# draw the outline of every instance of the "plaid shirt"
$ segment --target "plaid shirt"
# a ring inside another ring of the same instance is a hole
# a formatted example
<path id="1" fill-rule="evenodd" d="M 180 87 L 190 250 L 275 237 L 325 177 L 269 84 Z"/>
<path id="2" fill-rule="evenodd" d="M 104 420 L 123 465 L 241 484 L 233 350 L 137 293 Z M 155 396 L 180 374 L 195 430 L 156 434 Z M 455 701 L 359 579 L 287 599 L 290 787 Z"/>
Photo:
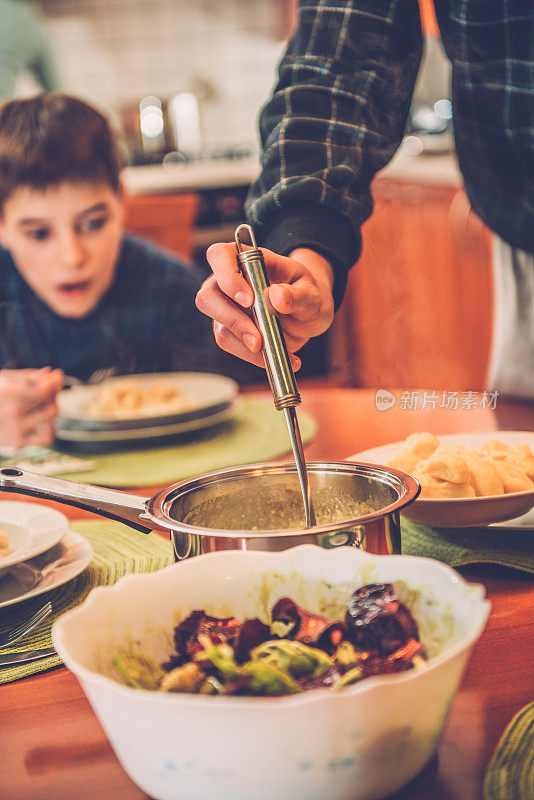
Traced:
<path id="1" fill-rule="evenodd" d="M 328 257 L 336 270 L 335 300 L 341 301 L 348 268 L 358 259 L 361 248 L 361 224 L 372 214 L 371 179 L 392 157 L 402 138 L 421 55 L 422 42 L 418 0 L 300 0 L 299 24 L 279 68 L 279 80 L 272 97 L 261 112 L 260 125 L 263 146 L 262 173 L 250 191 L 246 210 L 262 244 L 285 255 L 297 246 L 308 246 Z M 534 253 L 534 0 L 434 0 L 443 42 L 453 67 L 452 93 L 456 149 L 471 205 L 487 225 L 512 245 Z"/>
<path id="2" fill-rule="evenodd" d="M 119 374 L 171 370 L 224 371 L 225 356 L 215 345 L 209 320 L 195 308 L 195 296 L 200 284 L 200 277 L 188 265 L 142 241 L 125 235 L 112 287 L 95 309 L 82 319 L 69 319 L 58 316 L 37 297 L 18 272 L 8 252 L 0 248 L 0 368 L 37 368 L 49 366 L 62 368 L 66 374 L 86 380 L 97 370 L 106 369 Z"/>

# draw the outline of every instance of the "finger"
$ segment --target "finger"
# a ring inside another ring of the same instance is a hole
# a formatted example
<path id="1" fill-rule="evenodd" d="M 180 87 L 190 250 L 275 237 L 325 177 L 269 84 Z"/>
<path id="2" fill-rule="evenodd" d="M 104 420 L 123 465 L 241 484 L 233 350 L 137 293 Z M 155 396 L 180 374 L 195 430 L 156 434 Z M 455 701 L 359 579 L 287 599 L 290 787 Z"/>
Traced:
<path id="1" fill-rule="evenodd" d="M 24 438 L 41 427 L 49 427 L 54 421 L 57 415 L 57 405 L 55 401 L 51 401 L 25 415 L 21 423 L 21 431 Z"/>
<path id="2" fill-rule="evenodd" d="M 19 419 L 14 421 L 7 431 L 2 431 L 1 441 L 1 445 L 19 450 L 32 444 L 46 445 L 50 444 L 54 437 L 55 433 L 55 426 L 53 421 L 41 421 L 36 424 L 28 423 L 27 419 L 23 420 Z"/>
<path id="3" fill-rule="evenodd" d="M 309 274 L 308 270 L 302 263 L 295 259 L 290 257 L 282 256 L 265 248 L 260 248 L 262 253 L 270 284 L 281 283 L 287 283 L 292 284 Z"/>
<path id="4" fill-rule="evenodd" d="M 36 375 L 40 371 L 35 369 L 29 368 L 22 369 L 4 369 L 0 370 L 0 378 L 7 378 L 12 380 L 21 379 L 25 380 Z"/>
<path id="5" fill-rule="evenodd" d="M 222 350 L 247 362 L 260 367 L 264 367 L 263 359 L 260 351 L 256 352 L 251 352 L 246 345 L 227 328 L 217 321 L 214 321 L 213 327 L 214 335 L 217 344 Z"/>
<path id="6" fill-rule="evenodd" d="M 65 376 L 63 370 L 59 369 L 55 369 L 50 372 L 50 382 L 51 390 L 56 394 L 63 389 L 64 385 L 64 380 Z"/>
<path id="7" fill-rule="evenodd" d="M 32 384 L 20 387 L 19 392 L 22 410 L 26 413 L 36 410 L 54 400 L 57 394 L 62 387 L 63 381 L 63 377 L 61 371 L 56 371 L 43 375 L 35 379 Z"/>
<path id="8" fill-rule="evenodd" d="M 210 317 L 230 331 L 251 353 L 256 353 L 261 349 L 262 341 L 261 335 L 250 317 L 221 292 L 214 277 L 207 280 L 197 295 L 196 304 L 200 311 Z"/>
<path id="9" fill-rule="evenodd" d="M 47 446 L 51 444 L 54 439 L 55 433 L 54 426 L 50 424 L 45 424 L 40 426 L 25 436 L 24 446 L 34 445 L 35 446 Z"/>
<path id="10" fill-rule="evenodd" d="M 214 324 L 214 332 L 215 338 L 219 347 L 227 352 L 252 364 L 264 368 L 265 364 L 261 353 L 253 354 L 243 344 L 240 339 L 234 336 L 231 331 L 226 328 L 216 321 Z M 301 359 L 290 351 L 289 355 L 292 366 L 295 372 L 301 367 Z"/>
<path id="11" fill-rule="evenodd" d="M 210 246 L 205 253 L 218 285 L 224 294 L 231 298 L 239 305 L 246 308 L 250 307 L 253 301 L 252 290 L 240 272 L 238 264 L 235 244 L 217 243 Z"/>
<path id="12" fill-rule="evenodd" d="M 8 369 L 0 370 L 0 377 L 6 377 L 12 380 L 16 380 L 24 382 L 33 382 L 45 375 L 53 373 L 61 372 L 61 370 L 52 368 L 49 365 L 38 369 L 34 368 Z"/>
<path id="13" fill-rule="evenodd" d="M 282 325 L 284 336 L 284 338 L 288 352 L 293 355 L 297 351 L 309 340 L 309 336 L 302 335 L 300 328 L 298 334 L 294 335 L 283 326 Z"/>

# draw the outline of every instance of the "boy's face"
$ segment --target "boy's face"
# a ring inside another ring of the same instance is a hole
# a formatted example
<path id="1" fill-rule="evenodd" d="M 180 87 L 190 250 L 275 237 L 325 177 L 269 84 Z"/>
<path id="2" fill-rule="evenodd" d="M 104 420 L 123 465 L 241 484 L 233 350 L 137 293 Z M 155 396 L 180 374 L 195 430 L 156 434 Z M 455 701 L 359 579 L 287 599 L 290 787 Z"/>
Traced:
<path id="1" fill-rule="evenodd" d="M 123 204 L 120 196 L 107 184 L 76 183 L 63 183 L 43 190 L 38 190 L 24 186 L 19 188 L 5 201 L 0 222 L 0 242 L 10 253 L 19 272 L 40 299 L 58 315 L 68 318 L 82 318 L 94 309 L 113 282 L 120 245 L 123 222 Z"/>

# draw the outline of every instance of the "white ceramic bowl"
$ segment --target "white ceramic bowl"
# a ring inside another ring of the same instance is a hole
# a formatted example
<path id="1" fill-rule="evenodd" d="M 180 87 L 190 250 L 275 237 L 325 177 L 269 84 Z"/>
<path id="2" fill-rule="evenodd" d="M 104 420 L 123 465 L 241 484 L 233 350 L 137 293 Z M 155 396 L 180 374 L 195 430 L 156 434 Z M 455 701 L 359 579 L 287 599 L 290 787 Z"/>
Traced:
<path id="1" fill-rule="evenodd" d="M 157 800 L 369 800 L 387 797 L 412 779 L 426 764 L 437 747 L 445 719 L 472 646 L 483 630 L 490 609 L 481 586 L 468 584 L 452 569 L 428 559 L 399 556 L 373 556 L 344 546 L 330 551 L 312 546 L 303 546 L 279 553 L 224 551 L 193 558 L 155 573 L 126 576 L 113 587 L 94 589 L 82 606 L 62 617 L 53 627 L 53 644 L 67 665 L 77 676 L 124 769 L 146 793 Z M 367 679 L 340 692 L 322 689 L 284 698 L 210 697 L 131 690 L 112 679 L 109 662 L 119 650 L 131 646 L 163 662 L 172 650 L 172 627 L 193 609 L 204 608 L 209 614 L 264 617 L 275 601 L 285 594 L 312 611 L 342 617 L 345 603 L 355 586 L 377 581 L 402 581 L 411 589 L 400 594 L 418 620 L 422 641 L 431 657 L 427 669 Z"/>

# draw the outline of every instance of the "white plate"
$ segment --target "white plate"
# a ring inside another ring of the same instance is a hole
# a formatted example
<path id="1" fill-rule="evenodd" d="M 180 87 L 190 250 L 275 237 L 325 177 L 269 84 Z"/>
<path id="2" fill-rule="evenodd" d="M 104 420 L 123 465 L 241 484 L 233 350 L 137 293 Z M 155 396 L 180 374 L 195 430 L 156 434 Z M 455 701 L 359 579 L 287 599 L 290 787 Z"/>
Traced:
<path id="1" fill-rule="evenodd" d="M 67 530 L 59 543 L 47 552 L 28 561 L 16 565 L 0 578 L 0 608 L 18 603 L 56 588 L 64 584 L 78 575 L 88 566 L 93 556 L 93 547 L 80 535 L 71 530 Z M 27 566 L 42 573 L 42 577 L 35 576 Z"/>
<path id="2" fill-rule="evenodd" d="M 508 529 L 525 530 L 534 530 L 534 490 L 487 497 L 438 499 L 418 499 L 401 513 L 410 519 L 422 524 L 446 527 L 472 527 L 492 525 Z M 478 450 L 489 440 L 498 440 L 510 446 L 526 444 L 534 451 L 534 433 L 522 431 L 498 431 L 440 435 L 439 439 L 444 442 L 455 444 L 471 449 Z M 405 444 L 405 440 L 362 451 L 350 456 L 347 460 L 383 465 L 392 459 Z"/>
<path id="3" fill-rule="evenodd" d="M 36 503 L 11 501 L 0 501 L 0 529 L 7 534 L 12 552 L 7 556 L 0 559 L 0 575 L 8 567 L 31 558 L 51 548 L 58 543 L 68 528 L 68 519 L 58 511 Z"/>
<path id="4" fill-rule="evenodd" d="M 238 400 L 223 409 L 197 419 L 187 420 L 170 424 L 123 430 L 88 431 L 84 430 L 72 430 L 56 427 L 56 438 L 61 441 L 94 445 L 104 445 L 124 442 L 131 443 L 153 439 L 164 439 L 181 434 L 205 429 L 221 423 L 232 417 L 240 406 Z"/>
<path id="5" fill-rule="evenodd" d="M 238 392 L 238 384 L 228 377 L 212 373 L 176 372 L 128 375 L 111 378 L 99 384 L 75 386 L 68 390 L 62 391 L 58 396 L 59 410 L 58 429 L 62 431 L 107 431 L 130 430 L 195 421 L 223 410 L 235 400 Z M 134 380 L 142 387 L 159 379 L 164 379 L 174 385 L 178 391 L 188 402 L 187 408 L 171 403 L 133 411 L 119 415 L 96 415 L 90 412 L 90 406 L 103 386 Z"/>

